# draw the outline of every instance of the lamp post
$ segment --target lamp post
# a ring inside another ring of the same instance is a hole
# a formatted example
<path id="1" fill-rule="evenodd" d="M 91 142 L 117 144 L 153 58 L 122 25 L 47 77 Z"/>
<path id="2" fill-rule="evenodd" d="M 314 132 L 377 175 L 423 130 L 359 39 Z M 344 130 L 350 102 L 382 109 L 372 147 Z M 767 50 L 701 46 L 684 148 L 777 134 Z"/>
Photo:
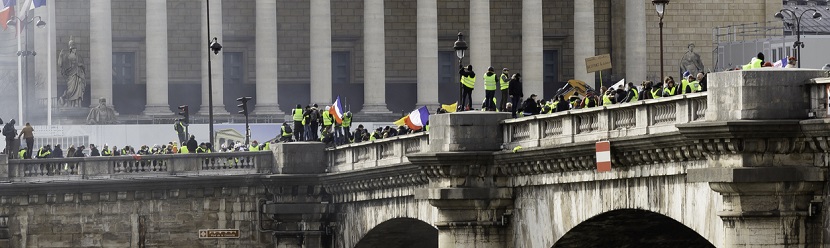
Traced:
<path id="1" fill-rule="evenodd" d="M 665 8 L 668 4 L 670 0 L 653 0 L 652 2 L 655 7 L 659 17 L 659 25 L 660 47 L 660 79 L 659 79 L 661 83 L 664 79 L 664 55 L 663 48 L 664 50 L 663 43 L 663 20 Z"/>
<path id="2" fill-rule="evenodd" d="M 801 31 L 800 33 L 801 22 L 803 15 L 809 11 L 813 11 L 812 18 L 821 20 L 822 16 L 816 9 L 808 9 L 803 11 L 798 16 L 794 11 L 787 9 L 782 9 L 774 15 L 775 18 L 783 20 L 784 18 L 784 13 L 788 14 L 790 18 L 794 19 L 796 23 L 796 30 L 795 35 L 796 33 L 797 41 L 792 45 L 796 50 L 796 58 L 801 61 L 800 51 L 805 45 L 800 41 Z M 797 64 L 798 68 L 801 68 L 801 64 L 800 62 Z"/>
<path id="3" fill-rule="evenodd" d="M 216 37 L 215 37 L 208 41 L 208 87 L 209 129 L 209 141 L 212 145 L 214 142 L 214 130 L 213 111 L 212 70 L 212 58 L 210 52 L 217 54 L 221 51 L 222 47 L 218 42 Z M 207 33 L 207 37 L 210 37 L 210 16 L 209 14 L 210 4 L 209 0 L 206 0 L 206 15 Z"/>
<path id="4" fill-rule="evenodd" d="M 465 56 L 465 53 L 468 48 L 466 41 L 464 41 L 463 36 L 464 36 L 462 32 L 459 32 L 457 41 L 454 42 L 454 49 L 459 60 L 459 67 L 463 68 L 462 61 Z M 464 110 L 463 95 L 463 84 L 459 82 L 459 96 L 458 109 Z M 460 72 L 458 77 L 461 77 Z"/>
<path id="5" fill-rule="evenodd" d="M 28 41 L 25 48 L 21 50 L 22 42 L 21 44 L 22 29 L 33 22 L 37 19 L 36 26 L 42 28 L 46 26 L 46 22 L 44 22 L 40 16 L 35 16 L 27 19 L 25 17 L 22 19 L 16 16 L 12 16 L 10 20 L 5 24 L 8 26 L 14 26 L 16 29 L 18 51 L 15 53 L 18 57 L 18 123 L 25 123 L 23 120 L 23 84 L 23 63 L 23 57 L 26 57 L 28 62 L 28 56 L 35 56 L 36 52 L 32 51 L 28 51 Z M 50 90 L 47 92 L 51 93 L 51 87 L 46 87 Z M 51 106 L 48 106 L 49 110 L 51 111 Z M 51 98 L 50 94 L 47 98 Z"/>

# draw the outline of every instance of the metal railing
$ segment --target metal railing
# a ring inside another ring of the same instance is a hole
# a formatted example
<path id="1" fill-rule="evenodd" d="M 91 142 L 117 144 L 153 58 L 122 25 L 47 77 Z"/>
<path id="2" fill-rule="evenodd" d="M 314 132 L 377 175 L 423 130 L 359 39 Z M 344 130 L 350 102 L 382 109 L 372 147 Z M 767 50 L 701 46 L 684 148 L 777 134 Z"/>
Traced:
<path id="1" fill-rule="evenodd" d="M 73 181 L 107 179 L 155 178 L 177 176 L 216 176 L 268 174 L 273 172 L 273 153 L 269 151 L 255 152 L 214 153 L 158 155 L 132 156 L 98 157 L 50 159 L 16 160 L 8 160 L 10 180 L 14 182 Z"/>
<path id="2" fill-rule="evenodd" d="M 703 92 L 641 101 L 610 106 L 573 110 L 557 113 L 505 120 L 503 124 L 505 147 L 509 149 L 517 146 L 528 147 L 534 147 L 551 146 L 570 143 L 602 140 L 611 138 L 672 132 L 677 130 L 675 124 L 685 123 L 704 120 L 707 106 L 707 94 Z"/>
<path id="3" fill-rule="evenodd" d="M 339 172 L 406 163 L 408 163 L 407 155 L 427 151 L 429 143 L 428 131 L 418 133 L 399 136 L 367 142 L 356 143 L 327 149 L 326 154 L 329 168 L 329 172 Z"/>

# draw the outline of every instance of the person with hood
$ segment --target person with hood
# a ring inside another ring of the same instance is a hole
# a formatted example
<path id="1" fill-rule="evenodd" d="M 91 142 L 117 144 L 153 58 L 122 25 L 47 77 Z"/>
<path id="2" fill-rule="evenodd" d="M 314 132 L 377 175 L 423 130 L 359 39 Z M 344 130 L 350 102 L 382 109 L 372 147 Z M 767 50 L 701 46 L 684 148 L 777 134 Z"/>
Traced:
<path id="1" fill-rule="evenodd" d="M 518 72 L 512 75 L 512 76 L 509 82 L 508 90 L 509 96 L 511 99 L 511 106 L 512 104 L 511 113 L 513 118 L 517 118 L 517 110 L 518 110 L 523 97 L 523 91 L 522 87 L 521 76 Z"/>
<path id="2" fill-rule="evenodd" d="M 92 157 L 101 156 L 101 155 L 98 149 L 94 144 L 90 144 L 90 150 L 91 148 L 90 155 Z"/>
<path id="3" fill-rule="evenodd" d="M 7 123 L 6 123 L 2 131 L 2 133 L 5 137 L 6 145 L 6 150 L 9 156 L 9 158 L 15 158 L 17 154 L 14 152 L 18 149 L 14 146 L 15 142 L 15 138 L 17 135 L 17 131 L 14 126 L 15 125 L 15 121 L 16 120 L 12 119 Z"/>
<path id="4" fill-rule="evenodd" d="M 64 156 L 63 151 L 60 144 L 56 144 L 53 150 L 52 151 L 51 157 L 54 158 L 63 158 Z"/>
<path id="5" fill-rule="evenodd" d="M 191 135 L 186 145 L 188 149 L 188 151 L 193 152 L 195 152 L 197 147 L 198 147 L 198 143 L 195 139 L 195 135 Z"/>
<path id="6" fill-rule="evenodd" d="M 81 145 L 81 146 L 77 148 L 73 157 L 85 157 L 85 154 L 83 152 L 85 148 L 85 146 Z"/>
<path id="7" fill-rule="evenodd" d="M 472 109 L 472 105 L 473 101 L 471 95 L 474 88 L 476 76 L 472 65 L 468 65 L 465 69 L 462 65 L 458 65 L 460 66 L 459 75 L 461 76 L 460 80 L 461 88 L 461 94 L 462 96 L 458 105 L 458 112 Z"/>

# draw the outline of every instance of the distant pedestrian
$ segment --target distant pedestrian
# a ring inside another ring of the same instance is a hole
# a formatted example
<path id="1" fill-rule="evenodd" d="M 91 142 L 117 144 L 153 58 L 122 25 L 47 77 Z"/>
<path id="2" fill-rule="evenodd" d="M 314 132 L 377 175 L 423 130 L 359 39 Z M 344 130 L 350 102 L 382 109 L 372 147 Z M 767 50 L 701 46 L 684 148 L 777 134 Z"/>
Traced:
<path id="1" fill-rule="evenodd" d="M 51 157 L 54 158 L 63 158 L 64 156 L 63 151 L 60 144 L 56 144 L 52 151 Z"/>
<path id="2" fill-rule="evenodd" d="M 66 157 L 69 158 L 74 157 L 75 155 L 76 149 L 74 145 L 70 145 L 66 153 Z"/>
<path id="3" fill-rule="evenodd" d="M 197 147 L 198 147 L 198 143 L 195 139 L 195 135 L 191 135 L 186 145 L 188 149 L 188 151 L 193 152 L 195 152 Z"/>
<path id="4" fill-rule="evenodd" d="M 304 116 L 304 111 L 302 108 L 301 104 L 297 104 L 295 109 L 292 110 L 292 115 L 294 123 L 293 122 L 294 127 L 293 134 L 295 140 L 298 141 L 303 141 L 304 139 L 303 135 L 304 133 L 304 126 L 303 122 Z"/>
<path id="5" fill-rule="evenodd" d="M 90 156 L 92 157 L 101 156 L 101 155 L 98 149 L 94 144 L 90 144 L 90 151 L 91 149 Z"/>
<path id="6" fill-rule="evenodd" d="M 85 157 L 85 154 L 83 152 L 85 148 L 85 146 L 81 145 L 80 148 L 79 146 L 75 152 L 74 157 Z"/>
<path id="7" fill-rule="evenodd" d="M 487 111 L 495 111 L 496 109 L 494 102 L 495 93 L 497 85 L 497 76 L 494 71 L 494 68 L 492 67 L 488 67 L 487 71 L 484 76 L 485 86 L 485 100 L 483 108 Z"/>
<path id="8" fill-rule="evenodd" d="M 18 138 L 22 137 L 25 139 L 28 152 L 27 155 L 27 159 L 31 159 L 31 155 L 33 150 L 34 140 L 33 131 L 33 127 L 27 122 L 21 132 L 18 136 Z"/>
<path id="9" fill-rule="evenodd" d="M 6 151 L 10 159 L 17 158 L 17 147 L 13 145 L 15 144 L 15 138 L 17 135 L 17 131 L 14 126 L 16 120 L 12 119 L 7 123 L 6 123 L 1 133 L 5 136 L 6 146 Z"/>
<path id="10" fill-rule="evenodd" d="M 509 100 L 509 84 L 511 77 L 510 77 L 508 68 L 503 68 L 502 73 L 499 77 L 499 87 L 501 95 L 501 96 L 499 104 L 499 111 L 503 112 L 507 112 L 506 105 Z"/>

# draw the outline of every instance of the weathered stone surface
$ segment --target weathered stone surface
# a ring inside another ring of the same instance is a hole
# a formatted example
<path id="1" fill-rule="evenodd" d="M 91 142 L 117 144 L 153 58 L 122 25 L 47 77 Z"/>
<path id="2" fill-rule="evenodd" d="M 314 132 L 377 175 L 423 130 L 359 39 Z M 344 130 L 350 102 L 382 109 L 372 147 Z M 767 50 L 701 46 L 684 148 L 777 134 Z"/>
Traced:
<path id="1" fill-rule="evenodd" d="M 496 151 L 501 148 L 503 137 L 499 123 L 502 120 L 510 118 L 510 114 L 506 113 L 486 112 L 468 111 L 466 112 L 434 115 L 430 117 L 430 152 L 480 151 Z"/>
<path id="2" fill-rule="evenodd" d="M 325 154 L 325 145 L 318 142 L 294 142 L 290 143 L 278 143 L 273 145 L 272 149 L 274 153 L 275 169 L 274 173 L 285 174 L 312 174 L 324 172 L 327 166 Z"/>

